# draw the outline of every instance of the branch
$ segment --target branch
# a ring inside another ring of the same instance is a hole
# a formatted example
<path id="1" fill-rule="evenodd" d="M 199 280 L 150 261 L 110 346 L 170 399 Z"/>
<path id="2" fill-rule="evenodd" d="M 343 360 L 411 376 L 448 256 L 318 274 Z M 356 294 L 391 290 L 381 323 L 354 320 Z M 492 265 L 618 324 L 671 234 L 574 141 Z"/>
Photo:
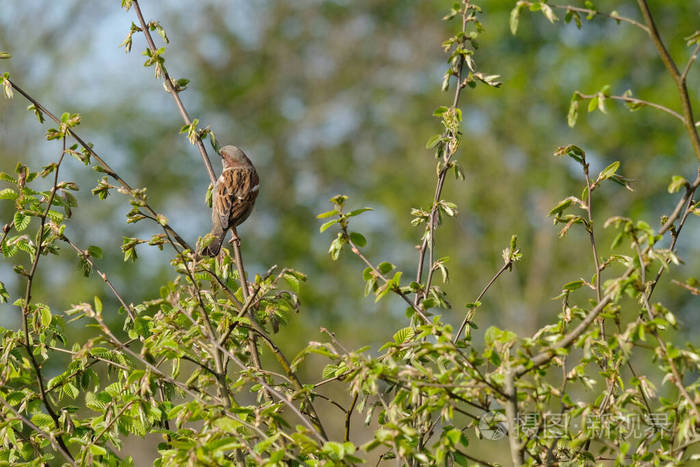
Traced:
<path id="1" fill-rule="evenodd" d="M 61 453 L 67 462 L 74 466 L 77 466 L 74 459 L 65 446 L 62 441 L 56 439 L 53 433 L 48 433 L 44 431 L 15 409 L 4 397 L 0 396 L 0 403 L 1 403 L 26 425 L 33 430 L 49 441 L 55 450 Z"/>
<path id="2" fill-rule="evenodd" d="M 449 169 L 449 163 L 457 150 L 457 134 L 452 134 L 446 129 L 443 134 L 445 136 L 451 136 L 451 141 L 446 146 L 442 159 L 443 167 L 440 169 L 437 182 L 430 214 L 427 235 L 425 237 L 419 250 L 419 255 L 416 278 L 416 282 L 420 284 L 422 280 L 422 276 L 424 265 L 426 248 L 429 248 L 429 269 L 425 287 L 422 294 L 422 298 L 425 298 L 429 292 L 434 271 L 433 265 L 434 257 L 434 235 L 439 215 L 439 203 L 447 173 Z M 460 55 L 457 77 L 457 82 L 452 104 L 452 110 L 457 107 L 462 90 L 466 85 L 462 78 L 465 61 L 464 56 Z M 466 28 L 468 21 L 468 1 L 466 1 L 462 15 L 462 23 L 461 28 L 463 36 L 466 37 Z M 414 299 L 414 305 L 418 305 L 421 299 L 421 295 L 418 291 Z"/>
<path id="3" fill-rule="evenodd" d="M 343 228 L 343 232 L 350 247 L 352 252 L 357 256 L 372 270 L 375 275 L 383 280 L 385 285 L 386 284 L 391 281 L 383 275 L 362 253 L 357 246 L 352 240 L 349 235 L 346 228 Z M 421 317 L 425 324 L 430 324 L 430 321 L 420 308 L 420 306 L 411 301 L 406 294 L 397 287 L 395 287 L 391 290 L 398 295 Z"/>
<path id="4" fill-rule="evenodd" d="M 667 70 L 671 75 L 678 89 L 680 95 L 684 119 L 684 125 L 690 137 L 695 154 L 698 160 L 700 160 L 700 136 L 695 126 L 692 107 L 687 89 L 686 80 L 687 74 L 685 71 L 681 74 L 666 47 L 660 35 L 646 0 L 638 0 L 638 4 L 648 28 L 648 32 Z"/>
<path id="5" fill-rule="evenodd" d="M 647 32 L 648 32 L 648 28 L 644 25 L 637 21 L 628 17 L 621 16 L 616 13 L 607 13 L 592 9 L 584 8 L 577 7 L 569 5 L 560 5 L 550 4 L 550 6 L 559 9 L 564 9 L 595 16 L 600 15 L 614 20 L 628 23 L 633 25 Z M 529 6 L 532 2 L 523 2 Z"/>
<path id="6" fill-rule="evenodd" d="M 686 82 L 687 77 L 692 65 L 698 57 L 698 53 L 700 52 L 700 43 L 699 41 L 692 53 L 681 75 L 681 79 Z"/>
<path id="7" fill-rule="evenodd" d="M 104 273 L 98 269 L 90 258 L 90 256 L 86 251 L 81 249 L 63 234 L 59 238 L 70 245 L 73 250 L 95 270 L 102 279 L 125 310 L 132 321 L 135 321 L 135 315 L 131 307 L 124 300 Z"/>
<path id="8" fill-rule="evenodd" d="M 210 394 L 200 389 L 196 389 L 172 378 L 155 366 L 149 362 L 142 356 L 135 352 L 117 338 L 106 324 L 100 314 L 95 313 L 92 316 L 97 322 L 105 335 L 117 349 L 122 349 L 138 362 L 139 362 L 164 381 L 178 388 L 183 392 L 206 406 L 210 404 L 201 396 L 205 396 L 219 403 L 223 402 Z M 263 439 L 269 438 L 266 433 L 254 424 L 249 423 L 242 419 L 236 414 L 232 412 L 227 408 L 223 407 L 219 409 L 225 414 L 235 420 L 243 426 L 256 433 Z M 248 443 L 243 437 L 239 437 L 240 441 L 245 444 L 248 451 L 258 462 L 263 463 L 262 459 Z"/>
<path id="9" fill-rule="evenodd" d="M 176 89 L 165 67 L 162 66 L 163 75 L 164 77 L 166 90 L 174 99 L 180 114 L 187 125 L 192 125 L 190 117 L 182 102 Z M 149 48 L 154 55 L 158 52 L 154 42 L 147 25 L 142 14 L 138 0 L 133 0 L 132 3 L 140 23 Z M 211 183 L 214 184 L 216 180 L 216 176 L 214 172 L 206 150 L 199 134 L 197 134 L 195 142 L 209 176 Z"/>
<path id="10" fill-rule="evenodd" d="M 34 354 L 34 349 L 30 338 L 28 317 L 30 310 L 31 294 L 34 280 L 42 250 L 46 220 L 54 199 L 58 186 L 58 177 L 60 166 L 66 153 L 66 140 L 64 134 L 62 140 L 62 150 L 56 166 L 53 184 L 47 203 L 46 209 L 41 216 L 40 226 L 38 231 L 35 254 L 30 271 L 27 276 L 27 282 L 22 310 L 22 321 L 24 333 L 24 344 L 30 361 L 35 372 L 40 394 L 40 398 L 53 421 L 56 428 L 61 429 L 59 418 L 47 394 L 40 366 Z M 58 437 L 57 442 L 63 450 L 67 453 L 70 460 L 74 460 L 68 450 L 61 437 Z"/>
<path id="11" fill-rule="evenodd" d="M 136 197 L 133 188 L 110 167 L 108 163 L 95 152 L 90 145 L 77 135 L 72 129 L 68 128 L 67 133 L 72 137 L 95 159 L 105 172 L 120 184 L 129 195 Z M 35 106 L 39 110 L 46 115 L 57 124 L 61 125 L 61 120 L 12 81 L 8 80 L 13 88 Z M 188 243 L 173 230 L 168 223 L 161 224 L 159 221 L 159 224 L 165 232 L 171 234 L 183 248 L 192 250 Z M 158 214 L 145 200 L 143 206 L 154 218 L 158 218 Z"/>
<path id="12" fill-rule="evenodd" d="M 685 119 L 682 115 L 675 111 L 669 108 L 659 104 L 653 102 L 640 99 L 629 96 L 624 96 L 612 95 L 610 96 L 605 96 L 606 98 L 640 105 L 652 107 L 662 111 L 671 115 L 679 120 L 685 124 Z M 598 96 L 597 94 L 585 94 L 577 91 L 576 94 L 584 99 L 591 99 Z"/>
<path id="13" fill-rule="evenodd" d="M 666 344 L 660 336 L 656 327 L 650 330 L 656 339 L 662 353 L 666 359 L 673 375 L 673 382 L 688 403 L 696 421 L 700 421 L 700 412 L 695 401 L 689 394 L 683 384 L 682 377 L 679 372 L 672 357 L 669 354 Z M 650 305 L 649 300 L 664 270 L 663 265 L 659 270 L 655 279 L 649 285 L 649 292 L 642 291 L 642 301 L 650 321 L 654 319 L 654 314 Z M 670 247 L 672 252 L 675 248 L 679 233 L 688 217 L 692 203 L 692 196 L 685 205 L 685 210 L 678 227 L 673 233 L 673 240 Z M 638 243 L 635 238 L 634 244 L 640 263 L 642 286 L 646 289 L 646 265 L 644 260 L 644 256 Z"/>
<path id="14" fill-rule="evenodd" d="M 505 411 L 507 420 L 509 444 L 513 466 L 518 467 L 524 463 L 524 453 L 521 445 L 519 441 L 518 418 L 517 393 L 514 382 L 514 373 L 509 365 L 505 372 L 504 390 L 508 398 L 505 404 Z"/>
<path id="15" fill-rule="evenodd" d="M 479 295 L 473 303 L 480 302 L 483 297 L 489 289 L 504 272 L 509 269 L 512 265 L 512 260 L 507 261 L 491 279 L 482 290 Z M 459 339 L 461 334 L 464 330 L 467 325 L 471 320 L 473 315 L 473 309 L 470 309 L 466 314 L 464 319 L 459 327 L 457 332 L 453 338 L 453 343 L 456 343 Z"/>
<path id="16" fill-rule="evenodd" d="M 573 344 L 576 339 L 585 332 L 588 327 L 612 300 L 614 295 L 612 292 L 605 295 L 589 313 L 585 317 L 577 327 L 568 333 L 560 340 L 530 359 L 527 366 L 522 364 L 514 369 L 515 375 L 518 378 L 531 370 L 540 366 L 551 360 L 556 354 L 558 350 L 566 348 Z M 699 169 L 698 176 L 692 184 L 686 188 L 686 192 L 677 204 L 673 212 L 666 222 L 659 231 L 657 235 L 662 235 L 671 229 L 682 212 L 684 207 L 690 198 L 691 200 L 694 193 L 700 184 L 700 171 Z M 635 270 L 635 266 L 630 266 L 620 278 L 623 280 L 629 278 Z M 645 253 L 652 247 L 647 246 Z"/>
<path id="17" fill-rule="evenodd" d="M 239 275 L 239 279 L 241 284 L 241 289 L 244 302 L 248 302 L 249 294 L 247 278 L 246 276 L 240 248 L 240 239 L 238 235 L 236 227 L 231 228 L 232 236 L 231 244 L 233 248 L 235 260 Z M 254 365 L 258 370 L 262 369 L 262 366 L 259 353 L 257 346 L 257 340 L 255 335 L 250 335 L 248 344 L 251 357 Z M 256 321 L 255 315 L 248 308 L 248 315 L 252 322 Z"/>
<path id="18" fill-rule="evenodd" d="M 591 184 L 589 174 L 589 165 L 585 160 L 585 155 L 584 157 L 583 168 L 587 190 L 585 209 L 587 213 L 587 221 L 585 226 L 587 231 L 592 248 L 595 270 L 595 284 L 596 300 L 598 303 L 601 299 L 601 280 L 600 276 L 602 271 L 598 254 L 593 225 L 592 200 L 592 192 L 595 187 Z M 604 320 L 600 320 L 599 324 L 601 335 L 605 339 L 605 327 Z"/>
<path id="19" fill-rule="evenodd" d="M 350 441 L 350 428 L 351 416 L 354 409 L 356 405 L 358 399 L 359 393 L 355 393 L 350 407 L 346 412 L 345 423 L 345 432 L 344 439 L 345 443 Z"/>

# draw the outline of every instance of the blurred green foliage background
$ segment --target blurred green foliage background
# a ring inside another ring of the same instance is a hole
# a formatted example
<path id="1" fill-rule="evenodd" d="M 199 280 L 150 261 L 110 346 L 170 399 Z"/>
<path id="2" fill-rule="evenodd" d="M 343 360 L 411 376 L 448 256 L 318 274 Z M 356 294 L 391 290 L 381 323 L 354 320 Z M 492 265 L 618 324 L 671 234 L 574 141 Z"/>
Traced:
<path id="1" fill-rule="evenodd" d="M 327 210 L 329 198 L 338 193 L 350 195 L 349 206 L 375 208 L 354 221 L 354 229 L 368 237 L 367 255 L 375 261 L 394 261 L 408 278 L 414 276 L 419 229 L 409 226 L 411 207 L 429 207 L 436 178 L 432 153 L 424 142 L 441 128 L 431 111 L 452 99 L 438 88 L 446 65 L 440 45 L 449 26 L 441 20 L 452 2 L 411 0 L 178 1 L 142 1 L 146 18 L 159 20 L 172 40 L 165 54 L 170 74 L 192 80 L 182 97 L 192 117 L 212 127 L 221 143 L 243 146 L 257 167 L 263 183 L 254 213 L 240 230 L 248 273 L 261 273 L 274 264 L 297 268 L 310 277 L 302 292 L 302 309 L 279 334 L 280 345 L 292 354 L 308 341 L 322 339 L 319 327 L 331 328 L 348 347 L 381 343 L 406 322 L 401 301 L 363 299 L 362 263 L 350 254 L 333 263 L 327 255 L 330 233 L 318 234 L 317 213 Z M 552 319 L 561 306 L 554 300 L 564 282 L 592 276 L 593 262 L 584 231 L 575 228 L 562 240 L 546 214 L 562 197 L 582 192 L 583 177 L 572 163 L 551 156 L 557 145 L 576 144 L 587 151 L 594 174 L 616 159 L 622 162 L 620 173 L 634 180 L 634 193 L 609 183 L 593 201 L 604 256 L 615 233 L 602 230 L 603 221 L 612 214 L 642 219 L 658 229 L 660 214 L 670 211 L 678 196 L 665 193 L 672 174 L 693 178 L 697 165 L 681 124 L 668 115 L 647 108 L 631 114 L 623 105 L 608 105 L 608 113 L 583 114 L 574 130 L 565 124 L 569 100 L 574 90 L 592 94 L 609 83 L 615 95 L 631 88 L 636 96 L 678 109 L 676 91 L 647 36 L 635 27 L 596 17 L 579 31 L 574 24 L 550 24 L 540 13 L 523 14 L 517 36 L 510 35 L 508 20 L 514 1 L 483 1 L 485 30 L 476 59 L 481 72 L 503 75 L 500 90 L 482 86 L 464 92 L 464 141 L 459 158 L 466 172 L 466 182 L 449 180 L 444 198 L 458 203 L 459 217 L 445 220 L 438 232 L 438 256 L 449 256 L 450 280 L 445 286 L 453 306 L 445 318 L 455 323 L 502 262 L 500 255 L 515 232 L 525 259 L 492 288 L 476 318 L 481 329 L 492 323 L 527 335 Z M 192 243 L 210 229 L 209 212 L 204 200 L 208 179 L 197 152 L 178 131 L 182 123 L 170 97 L 143 62 L 144 37 L 136 34 L 131 55 L 118 48 L 135 17 L 119 8 L 119 3 L 25 0 L 0 5 L 0 48 L 14 56 L 0 65 L 22 87 L 54 112 L 79 112 L 83 118 L 78 132 L 132 185 L 147 187 L 152 204 L 169 218 L 173 227 Z M 100 265 L 127 299 L 134 303 L 157 296 L 159 286 L 173 276 L 168 263 L 172 253 L 141 245 L 137 263 L 124 263 L 119 248 L 122 236 L 149 237 L 158 230 L 145 224 L 127 225 L 128 201 L 116 192 L 102 203 L 89 193 L 101 176 L 73 159 L 62 167 L 61 178 L 75 180 L 80 184 L 79 201 L 67 234 L 82 246 L 99 245 L 106 254 Z M 60 143 L 44 141 L 47 125 L 39 125 L 18 94 L 13 100 L 0 99 L 0 171 L 13 171 L 18 160 L 37 168 L 57 159 Z M 37 280 L 35 297 L 58 311 L 100 295 L 107 311 L 119 308 L 97 277 L 83 278 L 74 255 L 67 251 L 49 261 Z M 682 324 L 678 341 L 692 340 L 700 325 L 697 299 L 668 281 L 699 273 L 699 223 L 691 220 L 679 246 L 686 263 L 665 277 L 654 297 L 675 311 Z M 699 28 L 699 2 L 654 2 L 650 3 L 673 57 L 684 64 L 690 54 L 683 39 Z M 634 1 L 600 1 L 598 8 L 639 18 Z M 2 263 L 0 277 L 16 299 L 23 284 L 7 263 Z M 19 326 L 18 308 L 2 304 L 1 326 Z M 700 71 L 690 74 L 689 85 L 696 103 Z M 8 223 L 11 205 L 0 203 L 0 221 Z M 75 339 L 84 339 L 91 330 L 75 325 Z"/>

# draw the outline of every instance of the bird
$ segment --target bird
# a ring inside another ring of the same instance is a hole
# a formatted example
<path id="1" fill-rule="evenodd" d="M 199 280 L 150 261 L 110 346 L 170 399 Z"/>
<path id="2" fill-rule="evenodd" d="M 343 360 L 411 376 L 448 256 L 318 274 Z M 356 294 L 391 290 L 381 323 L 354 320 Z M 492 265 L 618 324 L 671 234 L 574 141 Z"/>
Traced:
<path id="1" fill-rule="evenodd" d="M 218 255 L 219 251 L 228 231 L 234 229 L 248 218 L 252 211 L 259 192 L 260 184 L 259 178 L 255 168 L 243 150 L 233 145 L 226 145 L 219 152 L 222 159 L 223 169 L 213 188 L 212 207 L 212 228 L 210 234 L 214 239 L 208 246 L 203 249 L 202 254 L 212 257 Z"/>

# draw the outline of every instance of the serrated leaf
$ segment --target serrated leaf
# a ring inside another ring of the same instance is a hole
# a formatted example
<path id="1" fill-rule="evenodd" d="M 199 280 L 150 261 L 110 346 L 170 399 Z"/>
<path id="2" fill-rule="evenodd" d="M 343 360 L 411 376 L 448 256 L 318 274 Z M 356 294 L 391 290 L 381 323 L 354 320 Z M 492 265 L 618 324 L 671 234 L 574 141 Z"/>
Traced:
<path id="1" fill-rule="evenodd" d="M 14 226 L 17 231 L 23 231 L 30 225 L 31 217 L 24 214 L 18 211 L 14 214 Z"/>
<path id="2" fill-rule="evenodd" d="M 0 191 L 0 199 L 9 199 L 13 200 L 17 198 L 18 196 L 17 192 L 10 188 L 7 188 Z"/>
<path id="3" fill-rule="evenodd" d="M 405 342 L 414 336 L 415 332 L 412 327 L 406 327 L 399 330 L 393 335 L 393 339 L 396 344 L 401 344 Z"/>

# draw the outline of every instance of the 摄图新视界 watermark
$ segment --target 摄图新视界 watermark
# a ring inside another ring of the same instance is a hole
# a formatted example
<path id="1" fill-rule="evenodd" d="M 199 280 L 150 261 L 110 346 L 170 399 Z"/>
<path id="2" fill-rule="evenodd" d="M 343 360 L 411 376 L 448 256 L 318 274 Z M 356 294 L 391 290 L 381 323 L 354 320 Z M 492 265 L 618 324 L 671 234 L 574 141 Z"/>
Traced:
<path id="1" fill-rule="evenodd" d="M 610 439 L 640 439 L 645 438 L 657 432 L 663 432 L 671 430 L 673 421 L 668 413 L 653 413 L 649 416 L 642 416 L 638 414 L 611 414 L 578 416 L 574 417 L 568 413 L 525 413 L 518 417 L 516 425 L 520 432 L 530 436 L 535 435 L 541 438 L 550 439 L 564 438 L 582 432 L 589 438 Z M 507 419 L 501 411 L 494 411 L 486 414 L 481 417 L 478 430 L 484 438 L 492 440 L 500 440 L 508 436 Z"/>

